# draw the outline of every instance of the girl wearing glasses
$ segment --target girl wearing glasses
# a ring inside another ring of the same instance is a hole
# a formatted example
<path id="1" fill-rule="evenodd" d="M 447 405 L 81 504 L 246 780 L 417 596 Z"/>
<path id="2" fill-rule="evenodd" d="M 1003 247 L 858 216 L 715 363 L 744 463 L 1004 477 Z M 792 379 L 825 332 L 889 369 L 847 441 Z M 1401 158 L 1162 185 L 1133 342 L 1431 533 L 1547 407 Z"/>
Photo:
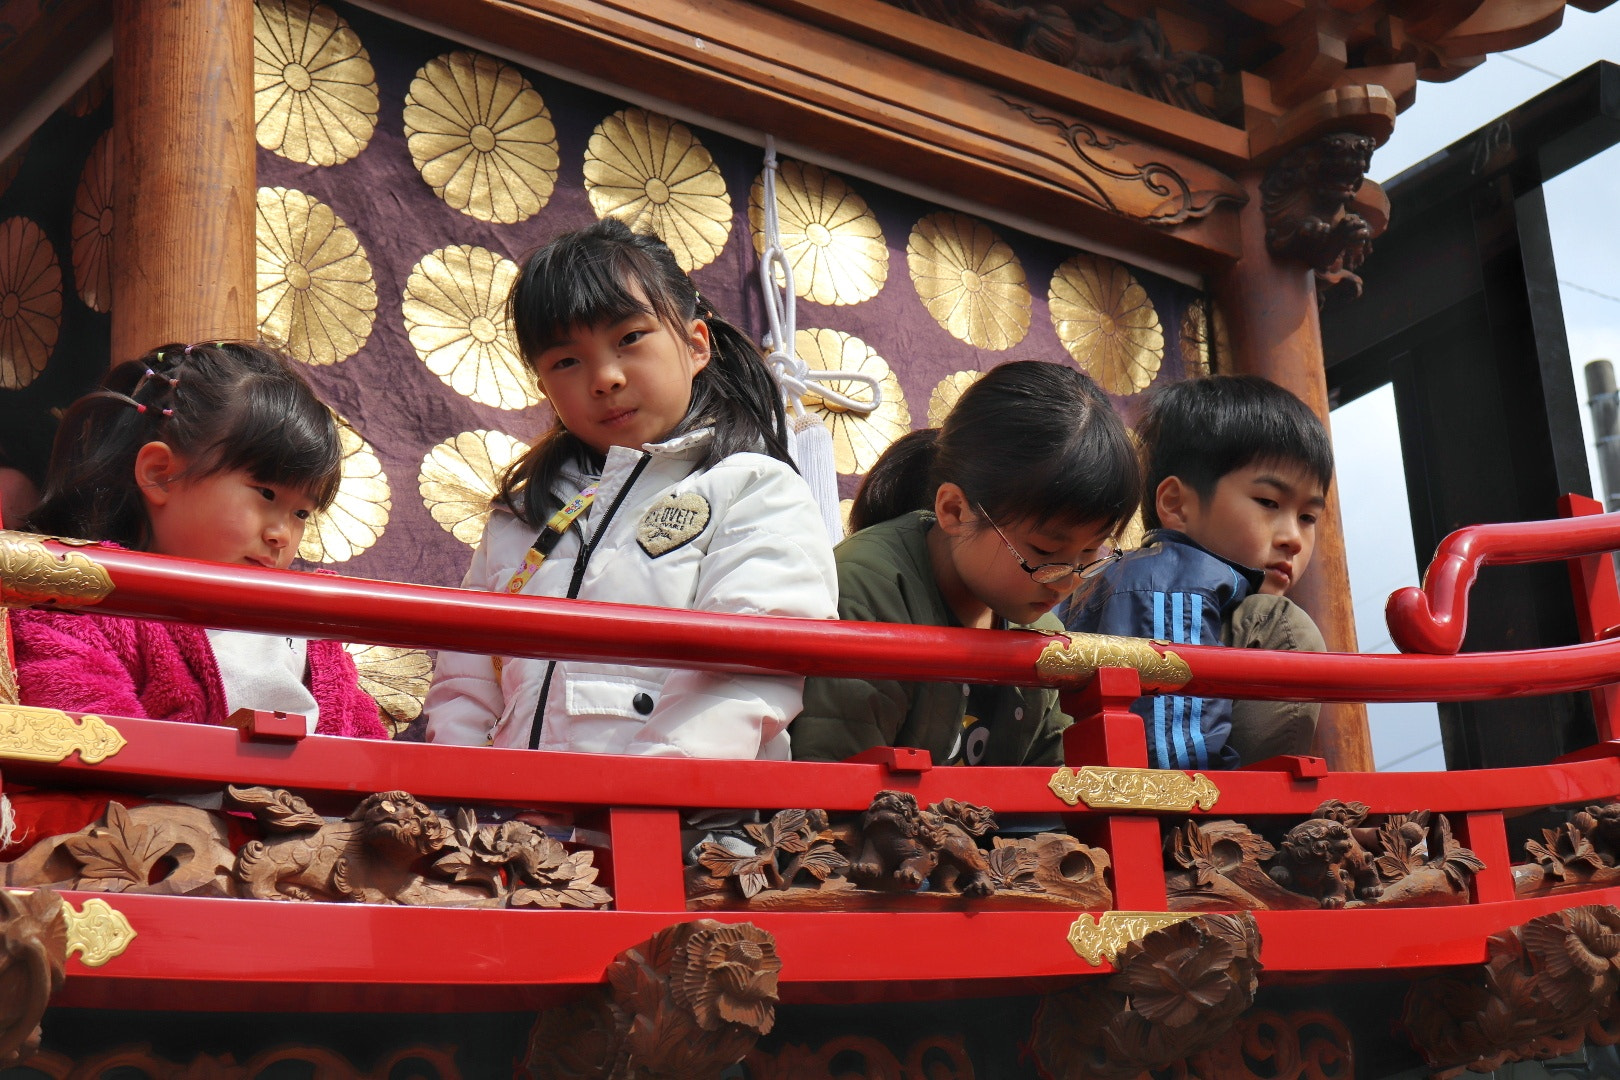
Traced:
<path id="1" fill-rule="evenodd" d="M 852 535 L 836 548 L 841 619 L 991 629 L 1026 627 L 1062 631 L 1051 609 L 1114 559 L 1107 542 L 1138 508 L 1140 468 L 1126 429 L 1099 386 L 1071 366 L 1024 360 L 997 366 L 966 391 L 940 428 L 915 431 L 896 442 L 867 475 L 856 497 L 849 524 Z M 1052 689 L 811 678 L 805 690 L 805 709 L 790 729 L 795 759 L 841 761 L 872 747 L 891 745 L 927 749 L 937 763 L 1007 766 L 1061 764 L 1061 732 L 1070 722 Z"/>

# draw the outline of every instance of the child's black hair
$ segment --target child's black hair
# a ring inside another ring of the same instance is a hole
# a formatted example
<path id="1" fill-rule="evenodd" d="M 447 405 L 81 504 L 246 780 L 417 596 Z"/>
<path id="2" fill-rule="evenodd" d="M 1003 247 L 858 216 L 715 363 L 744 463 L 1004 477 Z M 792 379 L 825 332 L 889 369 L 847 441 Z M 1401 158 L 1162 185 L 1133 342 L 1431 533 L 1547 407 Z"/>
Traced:
<path id="1" fill-rule="evenodd" d="M 1161 528 L 1156 505 L 1157 487 L 1172 475 L 1193 488 L 1202 500 L 1210 499 L 1221 477 L 1258 462 L 1283 462 L 1299 466 L 1320 482 L 1324 495 L 1331 484 L 1334 468 L 1331 440 L 1321 420 L 1295 395 L 1262 377 L 1247 375 L 1219 375 L 1181 381 L 1162 386 L 1149 393 L 1137 432 L 1142 445 L 1145 473 L 1142 504 L 1145 527 Z"/>
<path id="2" fill-rule="evenodd" d="M 965 391 L 940 428 L 915 431 L 897 440 L 869 471 L 856 496 L 848 522 L 851 533 L 916 509 L 931 509 L 940 483 L 955 482 L 975 505 L 997 523 L 1014 522 L 1080 524 L 1101 523 L 1115 530 L 1136 512 L 1140 489 L 1140 465 L 1126 429 L 1106 396 L 1092 379 L 1070 366 L 1039 361 L 1017 361 L 995 367 Z"/>
<path id="3" fill-rule="evenodd" d="M 763 452 L 791 466 L 781 394 L 755 343 L 742 331 L 716 314 L 701 296 L 666 244 L 653 234 L 636 232 L 611 216 L 591 226 L 555 238 L 527 259 L 510 295 L 509 309 L 520 353 L 531 365 L 545 349 L 574 329 L 614 323 L 638 313 L 651 314 L 682 336 L 693 318 L 708 323 L 712 347 L 710 362 L 694 376 L 689 412 L 671 435 L 710 425 L 715 433 L 698 468 L 706 468 L 738 452 Z M 496 501 L 535 528 L 543 524 L 558 504 L 553 488 L 561 468 L 570 461 L 600 469 L 601 456 L 564 428 L 560 420 L 503 475 Z"/>
<path id="4" fill-rule="evenodd" d="M 59 425 L 42 499 L 25 524 L 35 532 L 114 542 L 137 550 L 145 547 L 150 529 L 146 506 L 135 478 L 135 459 L 142 445 L 159 440 L 187 461 L 182 478 L 197 478 L 242 468 L 260 482 L 284 485 L 303 492 L 322 510 L 335 498 L 340 477 L 341 453 L 335 419 L 302 376 L 294 362 L 273 349 L 245 341 L 190 345 L 170 344 L 114 367 L 103 379 L 102 388 L 72 403 Z"/>

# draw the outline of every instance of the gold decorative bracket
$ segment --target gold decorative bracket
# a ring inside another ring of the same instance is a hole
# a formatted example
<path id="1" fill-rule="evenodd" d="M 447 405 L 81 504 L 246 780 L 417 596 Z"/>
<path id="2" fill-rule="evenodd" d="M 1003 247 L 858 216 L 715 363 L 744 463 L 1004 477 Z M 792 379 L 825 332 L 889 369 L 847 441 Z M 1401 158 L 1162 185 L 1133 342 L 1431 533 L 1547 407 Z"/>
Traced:
<path id="1" fill-rule="evenodd" d="M 1212 809 L 1220 795 L 1217 786 L 1203 774 L 1166 770 L 1085 766 L 1077 770 L 1062 766 L 1053 774 L 1048 785 L 1057 797 L 1071 807 L 1082 801 L 1091 809 L 1171 811 L 1188 811 L 1195 807 L 1205 811 Z"/>
<path id="2" fill-rule="evenodd" d="M 63 913 L 66 924 L 68 942 L 67 955 L 71 957 L 77 951 L 81 956 L 81 962 L 88 967 L 100 967 L 124 952 L 137 935 L 127 917 L 101 898 L 91 898 L 84 902 L 82 910 L 75 910 L 71 904 L 63 903 Z"/>
<path id="3" fill-rule="evenodd" d="M 90 606 L 98 603 L 113 591 L 114 586 L 108 570 L 82 552 L 72 551 L 55 554 L 44 544 L 45 536 L 0 529 L 0 605 L 22 607 L 54 603 L 72 607 Z"/>
<path id="4" fill-rule="evenodd" d="M 83 764 L 94 765 L 118 753 L 126 744 L 125 737 L 99 716 L 85 714 L 76 723 L 69 714 L 58 710 L 18 705 L 0 705 L 0 758 L 58 764 L 76 750 Z"/>
<path id="5" fill-rule="evenodd" d="M 1100 667 L 1130 668 L 1138 672 L 1143 690 L 1175 690 L 1185 685 L 1193 677 L 1189 665 L 1168 647 L 1169 642 L 1105 635 L 1073 633 L 1053 637 L 1036 660 L 1036 673 L 1043 685 L 1066 687 L 1082 686 L 1093 678 Z"/>
<path id="6" fill-rule="evenodd" d="M 1112 965 L 1126 945 L 1151 933 L 1192 917 L 1193 913 L 1109 911 L 1097 918 L 1088 913 L 1079 915 L 1070 928 L 1066 938 L 1078 955 L 1094 967 L 1106 962 Z"/>

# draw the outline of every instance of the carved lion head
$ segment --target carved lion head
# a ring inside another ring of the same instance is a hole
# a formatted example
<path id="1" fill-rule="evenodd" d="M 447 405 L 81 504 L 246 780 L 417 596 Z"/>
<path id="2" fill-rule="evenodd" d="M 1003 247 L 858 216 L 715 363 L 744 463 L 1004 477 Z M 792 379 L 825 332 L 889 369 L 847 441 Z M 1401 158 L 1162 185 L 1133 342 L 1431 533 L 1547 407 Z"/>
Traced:
<path id="1" fill-rule="evenodd" d="M 1297 865 L 1340 865 L 1347 859 L 1352 846 L 1352 838 L 1347 826 L 1340 822 L 1326 819 L 1310 819 L 1292 828 L 1282 840 L 1281 848 L 1285 858 Z"/>
<path id="2" fill-rule="evenodd" d="M 348 816 L 347 820 L 361 823 L 366 841 L 375 847 L 390 848 L 406 854 L 425 855 L 441 850 L 451 841 L 452 826 L 435 812 L 404 791 L 390 791 L 370 795 Z"/>

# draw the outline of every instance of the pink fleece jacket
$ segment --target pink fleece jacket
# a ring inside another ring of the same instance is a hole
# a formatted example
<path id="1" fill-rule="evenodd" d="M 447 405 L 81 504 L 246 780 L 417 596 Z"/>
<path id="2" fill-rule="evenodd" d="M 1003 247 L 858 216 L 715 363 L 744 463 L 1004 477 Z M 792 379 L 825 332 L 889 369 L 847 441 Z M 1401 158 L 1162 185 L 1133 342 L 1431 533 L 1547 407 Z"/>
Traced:
<path id="1" fill-rule="evenodd" d="M 220 725 L 227 723 L 226 698 L 217 662 L 204 629 L 194 625 L 45 610 L 17 610 L 10 613 L 22 704 L 75 712 Z M 387 737 L 374 700 L 359 687 L 356 666 L 340 642 L 309 640 L 307 684 L 319 706 L 317 734 L 380 739 Z"/>

